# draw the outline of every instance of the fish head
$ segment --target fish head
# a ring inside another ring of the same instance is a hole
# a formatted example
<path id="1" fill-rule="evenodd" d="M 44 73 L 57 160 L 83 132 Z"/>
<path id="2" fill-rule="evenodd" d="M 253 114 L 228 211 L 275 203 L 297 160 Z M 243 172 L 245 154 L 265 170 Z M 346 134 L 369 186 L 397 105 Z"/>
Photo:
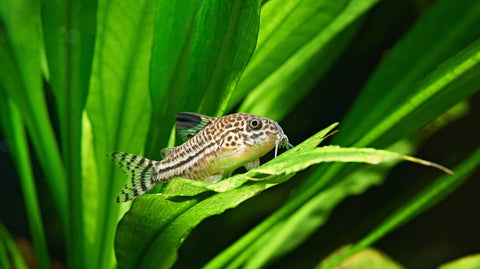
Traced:
<path id="1" fill-rule="evenodd" d="M 277 152 L 279 147 L 287 147 L 291 146 L 288 139 L 283 130 L 278 123 L 268 118 L 253 115 L 249 114 L 250 117 L 247 119 L 244 125 L 244 131 L 246 135 L 244 137 L 244 143 L 249 146 L 251 150 L 255 152 L 257 149 L 263 155 L 270 151 L 271 149 L 275 148 L 275 157 L 277 157 Z"/>
<path id="2" fill-rule="evenodd" d="M 224 124 L 219 124 L 218 128 L 224 128 L 225 131 L 222 145 L 224 154 L 218 158 L 227 159 L 222 161 L 230 167 L 238 167 L 255 160 L 261 157 L 274 148 L 276 158 L 279 147 L 291 147 L 287 137 L 280 126 L 274 121 L 268 118 L 245 113 L 238 113 L 225 116 L 217 119 Z"/>

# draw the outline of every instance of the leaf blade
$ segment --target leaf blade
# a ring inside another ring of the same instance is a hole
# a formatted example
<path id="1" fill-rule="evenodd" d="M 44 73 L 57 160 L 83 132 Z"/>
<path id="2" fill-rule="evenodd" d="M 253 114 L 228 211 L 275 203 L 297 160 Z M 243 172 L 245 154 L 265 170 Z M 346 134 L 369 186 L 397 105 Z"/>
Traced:
<path id="1" fill-rule="evenodd" d="M 355 253 L 376 241 L 385 234 L 400 226 L 440 201 L 460 186 L 467 180 L 469 175 L 475 171 L 480 163 L 480 148 L 477 148 L 468 158 L 455 168 L 456 174 L 452 176 L 441 176 L 412 199 L 393 213 L 361 240 L 341 254 L 324 263 L 318 268 L 332 268 L 347 257 Z"/>

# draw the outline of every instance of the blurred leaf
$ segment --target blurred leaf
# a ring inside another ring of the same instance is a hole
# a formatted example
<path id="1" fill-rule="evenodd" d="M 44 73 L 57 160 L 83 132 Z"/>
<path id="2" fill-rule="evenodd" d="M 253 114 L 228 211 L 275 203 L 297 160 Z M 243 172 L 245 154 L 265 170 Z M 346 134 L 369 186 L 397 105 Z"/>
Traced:
<path id="1" fill-rule="evenodd" d="M 357 25 L 353 24 L 379 1 L 378 0 L 328 1 L 307 0 L 301 1 L 277 1 L 273 0 L 266 3 L 262 8 L 258 46 L 238 85 L 230 107 L 237 104 L 243 96 L 247 96 L 241 105 L 239 111 L 261 115 L 276 119 L 281 119 L 297 104 L 334 62 L 351 40 L 356 32 Z"/>
<path id="2" fill-rule="evenodd" d="M 473 269 L 480 268 L 480 254 L 473 254 L 475 255 L 471 255 L 452 261 L 447 263 L 437 268 L 440 269 Z"/>
<path id="3" fill-rule="evenodd" d="M 383 253 L 375 249 L 371 248 L 367 248 L 353 255 L 340 264 L 338 268 L 347 269 L 361 269 L 365 268 L 376 269 L 400 269 L 405 268 L 391 259 Z M 327 260 L 342 252 L 344 248 L 343 246 L 340 250 L 336 251 L 329 256 Z"/>
<path id="4" fill-rule="evenodd" d="M 56 100 L 57 110 L 59 121 L 63 157 L 68 181 L 67 181 L 69 217 L 69 229 L 67 233 L 67 248 L 68 268 L 85 268 L 84 262 L 89 255 L 85 254 L 82 190 L 81 163 L 81 142 L 82 114 L 87 96 L 93 55 L 96 26 L 96 16 L 97 0 L 85 0 L 81 1 L 71 0 L 69 1 L 43 1 L 42 6 L 42 19 L 45 43 L 45 48 L 50 76 L 50 84 Z"/>
<path id="5" fill-rule="evenodd" d="M 355 143 L 355 146 L 377 145 L 380 140 L 382 146 L 390 144 L 396 140 L 409 134 L 418 129 L 455 104 L 479 90 L 477 86 L 480 81 L 480 39 L 441 65 L 430 75 L 418 85 L 418 92 L 408 98 L 403 99 L 403 103 L 398 106 L 396 110 L 393 110 L 371 130 L 365 130 L 364 136 L 360 140 Z M 326 171 L 319 169 L 304 182 L 303 189 L 316 190 L 320 190 L 324 184 L 332 180 L 335 175 L 342 170 L 342 165 L 334 164 Z M 347 133 L 354 126 L 350 126 L 345 129 Z"/>
<path id="6" fill-rule="evenodd" d="M 154 24 L 154 31 L 150 64 L 149 88 L 151 97 L 152 115 L 150 121 L 147 142 L 145 149 L 145 155 L 150 158 L 155 159 L 159 159 L 161 155 L 160 153 L 162 148 L 166 147 L 175 119 L 175 115 L 178 111 L 182 100 L 183 92 L 187 78 L 191 55 L 191 49 L 195 27 L 195 17 L 198 9 L 199 1 L 157 1 L 157 5 Z M 194 96 L 200 98 L 199 93 Z"/>
<path id="7" fill-rule="evenodd" d="M 386 146 L 418 129 L 458 102 L 468 97 L 480 89 L 476 86 L 480 83 L 480 39 L 439 66 L 415 87 L 415 92 L 411 95 L 398 101 L 395 108 L 388 113 L 382 115 L 383 119 L 379 120 L 372 129 L 365 129 L 359 141 L 355 142 L 355 146 L 365 146 L 369 145 Z M 341 164 L 334 164 L 327 170 L 320 168 L 304 182 L 303 189 L 312 194 L 314 190 L 318 192 L 324 185 L 333 180 L 334 176 L 340 172 L 346 173 Z M 361 118 L 355 122 L 351 122 L 335 138 L 338 144 L 349 144 L 346 139 L 352 132 L 356 133 L 358 128 L 362 128 L 360 122 Z M 435 8 L 447 9 L 451 6 L 446 4 Z M 368 113 L 378 109 L 370 105 L 368 109 Z M 423 28 L 423 23 L 421 19 L 417 27 Z M 308 199 L 306 194 L 300 199 Z M 386 99 L 391 98 L 386 95 Z M 433 10 L 434 13 L 439 11 Z M 404 88 L 405 91 L 410 89 Z"/>
<path id="8" fill-rule="evenodd" d="M 65 172 L 53 129 L 50 120 L 42 87 L 40 59 L 41 55 L 40 20 L 40 6 L 38 1 L 32 0 L 6 0 L 0 2 L 0 40 L 0 85 L 6 96 L 13 101 L 21 114 L 21 118 L 25 121 L 32 142 L 40 163 L 43 169 L 51 195 L 57 208 L 64 229 L 68 231 L 67 190 Z"/>
<path id="9" fill-rule="evenodd" d="M 401 85 L 393 90 L 385 91 L 386 85 L 381 86 L 377 83 L 389 83 L 401 80 L 397 79 L 384 80 L 382 76 L 376 76 L 375 74 L 384 72 L 389 74 L 391 68 L 404 65 L 409 62 L 408 67 L 410 72 L 411 65 L 416 65 L 419 58 L 400 56 L 418 53 L 413 42 L 425 43 L 424 36 L 429 36 L 432 27 L 436 26 L 433 21 L 441 21 L 445 19 L 443 15 L 451 9 L 452 2 L 440 1 L 421 18 L 410 33 L 399 43 L 379 67 L 365 88 L 358 100 L 363 103 L 363 113 L 355 104 L 346 117 L 346 126 L 342 126 L 341 132 L 334 139 L 333 143 L 344 145 L 349 145 L 353 144 L 357 147 L 385 147 L 417 130 L 460 101 L 470 96 L 479 90 L 478 86 L 480 78 L 480 38 L 439 66 L 433 65 L 427 77 L 413 85 Z M 334 164 L 326 171 L 325 167 L 321 167 L 304 182 L 302 188 L 319 190 L 326 182 L 330 181 L 336 173 L 342 170 L 342 165 Z M 470 21 L 474 17 L 480 20 L 480 12 L 467 16 L 473 8 L 466 6 L 463 10 Z M 443 44 L 453 41 L 443 35 L 439 35 L 437 42 Z M 382 117 L 372 121 L 370 116 L 359 118 L 353 115 L 363 114 Z M 457 22 L 457 18 L 447 16 L 452 20 L 452 24 Z M 369 122 L 375 126 L 364 126 L 364 121 Z M 396 75 L 400 73 L 409 74 L 409 72 L 393 72 Z M 403 91 L 402 99 L 396 95 Z M 394 102 L 384 106 L 381 102 Z M 388 107 L 389 111 L 377 112 Z M 368 85 L 375 85 L 375 92 L 371 92 L 374 86 Z M 419 75 L 416 80 L 423 79 Z M 397 49 L 401 54 L 397 56 Z M 350 116 L 356 120 L 349 120 Z M 429 53 L 431 49 L 425 48 Z M 462 48 L 457 45 L 456 49 Z M 391 56 L 394 60 L 389 60 Z M 375 102 L 375 106 L 370 105 Z"/>
<path id="10" fill-rule="evenodd" d="M 333 268 L 350 256 L 375 242 L 386 234 L 406 223 L 408 221 L 431 207 L 459 188 L 480 165 L 480 146 L 470 156 L 454 169 L 457 172 L 452 176 L 441 176 L 416 196 L 394 212 L 377 227 L 360 241 L 340 254 L 334 257 L 319 268 Z"/>
<path id="11" fill-rule="evenodd" d="M 98 218 L 100 207 L 100 200 L 101 195 L 99 192 L 99 188 L 95 187 L 100 181 L 98 173 L 97 162 L 95 155 L 95 148 L 93 144 L 93 133 L 90 121 L 86 112 L 84 113 L 82 131 L 82 178 L 82 190 L 84 213 L 84 226 L 85 232 L 84 237 L 85 245 L 89 247 L 85 249 L 88 254 L 92 245 L 93 246 L 97 240 L 96 236 L 97 236 L 96 232 L 99 227 Z M 90 260 L 93 256 L 89 256 Z"/>
<path id="12" fill-rule="evenodd" d="M 30 157 L 27 138 L 24 123 L 21 118 L 18 109 L 12 101 L 8 99 L 4 95 L 3 91 L 0 90 L 0 113 L 3 130 L 9 142 L 9 146 L 12 150 L 11 153 L 20 175 L 20 183 L 25 203 L 25 208 L 28 218 L 29 227 L 37 262 L 39 268 L 50 268 L 50 263 L 49 258 L 40 209 L 38 201 L 36 189 Z"/>
<path id="13" fill-rule="evenodd" d="M 160 1 L 162 6 L 157 9 L 156 30 L 153 49 L 150 85 L 151 89 L 152 103 L 154 110 L 149 135 L 146 155 L 152 158 L 160 158 L 160 149 L 166 146 L 175 118 L 175 113 L 182 111 L 198 112 L 213 116 L 222 114 L 233 90 L 245 66 L 254 50 L 258 26 L 260 1 L 256 0 L 242 1 L 196 1 L 184 2 Z"/>
<path id="14" fill-rule="evenodd" d="M 478 60 L 476 55 L 478 51 L 478 43 L 471 45 L 480 37 L 480 28 L 475 26 L 480 25 L 480 2 L 465 0 L 457 1 L 441 0 L 435 2 L 429 10 L 419 19 L 411 30 L 395 46 L 386 56 L 376 69 L 342 122 L 342 132 L 333 140 L 337 143 L 347 146 L 355 144 L 360 147 L 368 146 L 381 147 L 387 146 L 399 138 L 416 130 L 450 107 L 469 96 L 478 90 Z M 405 114 L 407 109 L 411 110 L 411 117 L 399 117 L 400 113 Z M 380 135 L 387 137 L 380 140 Z M 368 110 L 368 118 L 364 115 Z M 390 129 L 386 128 L 387 123 Z"/>
<path id="15" fill-rule="evenodd" d="M 183 105 L 184 108 L 196 109 L 200 113 L 214 116 L 222 116 L 244 69 L 254 51 L 258 33 L 261 0 L 255 0 L 243 1 L 235 0 L 233 1 L 214 1 L 210 3 L 201 3 L 197 16 L 201 18 L 203 23 L 197 25 L 195 32 L 192 50 L 192 60 L 186 85 L 186 93 Z M 195 96 L 197 92 L 201 93 L 202 98 Z"/>
<path id="16" fill-rule="evenodd" d="M 86 268 L 110 268 L 113 261 L 113 250 L 114 228 L 118 220 L 121 208 L 115 201 L 115 196 L 124 184 L 124 179 L 112 165 L 106 154 L 113 151 L 123 151 L 140 153 L 146 138 L 150 113 L 150 102 L 148 90 L 148 81 L 150 54 L 150 50 L 152 43 L 155 0 L 146 0 L 133 2 L 125 1 L 114 1 L 100 0 L 98 7 L 98 25 L 89 96 L 87 102 L 86 111 L 91 124 L 94 149 L 91 153 L 96 155 L 86 158 L 96 160 L 98 182 L 85 188 L 95 188 L 99 191 L 94 203 L 89 203 L 98 213 L 95 227 L 90 226 L 87 237 L 96 239 L 92 245 L 87 247 L 88 256 Z"/>
<path id="17" fill-rule="evenodd" d="M 0 221 L 0 265 L 2 265 L 2 268 L 9 269 L 7 268 L 23 269 L 27 269 L 27 265 L 16 244 L 16 243 L 11 236 L 8 231 Z"/>
<path id="18" fill-rule="evenodd" d="M 400 137 L 404 137 L 419 129 L 439 115 L 457 103 L 469 97 L 479 90 L 480 78 L 480 38 L 468 47 L 437 67 L 434 71 L 417 84 L 416 92 L 407 98 L 408 102 L 404 102 L 398 105 L 396 109 L 392 110 L 383 119 L 376 123 L 376 126 L 363 135 L 355 144 L 358 146 L 375 144 L 381 146 L 388 145 Z M 407 126 L 410 128 L 399 128 L 395 126 Z"/>

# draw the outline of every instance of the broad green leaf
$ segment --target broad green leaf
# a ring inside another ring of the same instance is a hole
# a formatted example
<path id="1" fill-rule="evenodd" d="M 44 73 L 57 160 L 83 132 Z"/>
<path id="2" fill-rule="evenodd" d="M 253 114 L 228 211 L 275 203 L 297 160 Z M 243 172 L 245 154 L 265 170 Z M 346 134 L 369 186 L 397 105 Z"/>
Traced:
<path id="1" fill-rule="evenodd" d="M 86 107 L 87 115 L 91 123 L 94 149 L 92 158 L 96 161 L 98 180 L 94 185 L 84 186 L 84 188 L 96 188 L 98 192 L 94 203 L 89 204 L 98 211 L 96 227 L 91 226 L 87 232 L 92 233 L 87 237 L 96 239 L 87 248 L 89 254 L 87 268 L 110 268 L 113 261 L 113 243 L 115 228 L 121 208 L 115 201 L 115 197 L 124 184 L 125 177 L 118 172 L 112 165 L 106 154 L 113 151 L 122 151 L 136 153 L 140 153 L 146 138 L 150 113 L 150 102 L 148 90 L 148 81 L 150 54 L 150 50 L 152 43 L 155 0 L 146 0 L 133 2 L 127 1 L 102 1 L 98 5 L 98 25 L 89 94 Z"/>
<path id="2" fill-rule="evenodd" d="M 57 208 L 64 229 L 68 231 L 67 188 L 64 167 L 49 116 L 42 86 L 40 61 L 41 53 L 40 5 L 38 1 L 15 0 L 0 2 L 0 51 L 0 84 L 3 91 L 15 104 L 21 114 L 21 117 L 25 122 L 36 153 L 45 175 L 50 192 Z"/>
<path id="3" fill-rule="evenodd" d="M 81 154 L 82 114 L 87 97 L 94 47 L 94 42 L 96 27 L 96 16 L 97 0 L 86 0 L 82 1 L 71 0 L 67 1 L 42 1 L 42 19 L 46 54 L 50 76 L 50 85 L 56 99 L 57 113 L 59 120 L 62 153 L 66 170 L 68 195 L 69 225 L 67 249 L 68 266 L 72 268 L 85 268 L 84 262 L 86 258 L 84 240 L 82 188 L 81 165 Z"/>
<path id="4" fill-rule="evenodd" d="M 183 92 L 187 78 L 190 63 L 192 42 L 195 29 L 195 17 L 198 10 L 199 1 L 157 1 L 157 5 L 154 23 L 154 32 L 150 65 L 149 87 L 151 100 L 152 112 L 149 127 L 147 142 L 145 148 L 145 155 L 150 158 L 155 159 L 160 159 L 161 155 L 160 153 L 162 148 L 166 147 L 175 119 L 175 113 L 179 112 L 180 104 L 182 101 Z M 198 94 L 194 96 L 200 98 Z"/>
<path id="5" fill-rule="evenodd" d="M 443 199 L 463 184 L 469 177 L 480 165 L 480 146 L 465 160 L 453 170 L 457 171 L 453 176 L 441 176 L 416 196 L 393 213 L 377 227 L 360 241 L 347 249 L 324 264 L 321 265 L 320 268 L 332 268 L 336 266 L 345 259 L 375 242 L 386 234 L 406 223 L 411 219 L 428 209 Z"/>
<path id="6" fill-rule="evenodd" d="M 236 105 L 246 94 L 246 98 L 238 110 L 269 117 L 275 119 L 281 119 L 312 88 L 314 84 L 329 68 L 352 39 L 359 25 L 354 23 L 379 1 L 378 0 L 360 1 L 319 1 L 311 0 L 301 1 L 269 1 L 262 7 L 262 11 L 258 45 L 253 57 L 240 81 L 231 104 Z"/>
<path id="7" fill-rule="evenodd" d="M 123 218 L 118 227 L 115 245 L 119 268 L 170 268 L 178 257 L 177 251 L 184 239 L 194 227 L 207 217 L 221 213 L 228 209 L 236 206 L 240 203 L 268 187 L 266 183 L 260 183 L 252 186 L 242 186 L 231 191 L 212 195 L 205 193 L 190 199 L 170 200 L 162 199 L 160 195 L 152 195 L 146 194 L 136 199 L 131 209 Z"/>
<path id="8" fill-rule="evenodd" d="M 391 259 L 386 255 L 378 250 L 371 248 L 367 248 L 353 255 L 340 264 L 340 267 L 346 269 L 361 269 L 365 268 L 378 269 L 400 269 L 405 268 L 399 264 Z M 327 260 L 332 257 L 342 252 L 344 248 L 343 246 L 340 250 L 336 251 L 329 256 Z"/>
<path id="9" fill-rule="evenodd" d="M 186 91 L 183 107 L 193 109 L 203 114 L 215 116 L 222 116 L 244 69 L 253 53 L 256 43 L 259 25 L 260 7 L 261 0 L 235 0 L 231 1 L 214 1 L 209 3 L 201 2 L 199 9 L 198 16 L 203 22 L 196 27 L 192 52 L 192 60 L 185 91 Z M 198 92 L 202 92 L 201 99 L 194 95 Z"/>
<path id="10" fill-rule="evenodd" d="M 452 261 L 438 267 L 438 269 L 472 269 L 479 268 L 480 266 L 480 254 L 473 254 L 475 255 L 471 255 Z"/>
<path id="11" fill-rule="evenodd" d="M 152 55 L 150 84 L 153 110 L 148 142 L 146 146 L 148 157 L 160 159 L 160 149 L 166 146 L 175 117 L 175 113 L 182 111 L 200 112 L 212 116 L 223 114 L 225 107 L 240 76 L 254 49 L 258 27 L 260 0 L 251 0 L 245 1 L 235 0 L 233 1 L 160 1 L 161 6 L 157 9 L 156 30 Z"/>

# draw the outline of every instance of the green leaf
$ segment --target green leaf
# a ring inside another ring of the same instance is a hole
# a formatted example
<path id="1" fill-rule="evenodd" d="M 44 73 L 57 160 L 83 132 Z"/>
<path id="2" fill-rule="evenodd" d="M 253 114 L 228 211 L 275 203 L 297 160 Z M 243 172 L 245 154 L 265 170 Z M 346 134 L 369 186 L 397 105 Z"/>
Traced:
<path id="1" fill-rule="evenodd" d="M 256 178 L 253 177 L 263 172 L 260 167 L 250 171 L 242 175 L 234 175 L 215 184 L 200 181 L 188 180 L 190 179 L 176 178 L 172 179 L 166 186 L 163 193 L 164 197 L 168 198 L 176 196 L 194 196 L 206 191 L 223 192 L 232 190 L 242 185 L 249 180 L 257 181 L 260 180 L 272 180 L 272 177 Z M 334 123 L 311 137 L 295 147 L 277 157 L 275 160 L 289 160 L 287 157 L 300 151 L 312 150 L 320 144 L 339 123 Z M 274 172 L 269 174 L 289 174 L 297 171 L 291 171 L 287 172 L 279 169 Z M 267 163 L 261 167 L 268 167 Z"/>
<path id="2" fill-rule="evenodd" d="M 442 0 L 437 2 L 419 19 L 411 30 L 399 41 L 378 66 L 363 89 L 361 93 L 342 122 L 342 132 L 334 138 L 335 143 L 346 146 L 353 145 L 361 147 L 367 146 L 382 147 L 387 146 L 404 135 L 411 133 L 427 123 L 441 113 L 455 104 L 473 94 L 479 88 L 471 85 L 478 84 L 478 41 L 474 44 L 480 35 L 480 28 L 475 26 L 480 24 L 480 3 L 476 1 L 463 0 L 459 1 Z M 364 115 L 368 110 L 368 116 Z"/>
<path id="3" fill-rule="evenodd" d="M 372 185 L 381 182 L 380 177 L 365 176 L 370 171 L 366 170 L 362 175 L 357 174 L 347 178 L 338 183 L 333 185 L 311 199 L 291 214 L 288 219 L 282 221 L 282 216 L 286 211 L 281 211 L 271 216 L 263 225 L 259 226 L 225 252 L 215 258 L 207 267 L 212 268 L 221 268 L 227 265 L 234 267 L 261 268 L 271 259 L 292 249 L 306 239 L 314 229 L 324 223 L 328 218 L 330 210 L 346 197 L 350 195 L 362 193 Z M 393 152 L 366 148 L 342 148 L 335 146 L 326 146 L 319 148 L 306 150 L 288 155 L 282 159 L 283 154 L 277 158 L 254 170 L 261 173 L 272 174 L 293 173 L 305 169 L 314 164 L 322 162 L 358 162 L 374 164 L 396 162 L 403 160 L 418 162 L 418 159 Z M 233 253 L 244 249 L 241 255 L 237 256 Z M 451 172 L 441 167 L 436 167 L 447 172 Z M 425 164 L 423 160 L 418 163 Z"/>
<path id="4" fill-rule="evenodd" d="M 342 263 L 340 266 L 341 268 L 350 269 L 361 269 L 365 268 L 378 269 L 400 269 L 405 268 L 391 259 L 386 255 L 378 250 L 371 248 L 367 248 L 353 255 Z M 344 250 L 344 246 L 330 255 L 327 259 L 331 258 L 340 253 Z"/>
<path id="5" fill-rule="evenodd" d="M 384 145 L 394 141 L 409 134 L 420 127 L 451 106 L 457 101 L 467 97 L 479 89 L 474 86 L 479 83 L 480 67 L 480 40 L 479 40 L 439 67 L 428 77 L 418 85 L 418 92 L 405 101 L 398 109 L 385 117 L 371 130 L 366 131 L 363 135 L 360 141 L 356 141 L 355 145 L 369 145 L 373 144 L 377 145 L 379 140 Z M 303 188 L 307 189 L 311 196 L 314 191 L 320 190 L 324 185 L 333 180 L 338 173 L 342 172 L 345 177 L 345 171 L 342 164 L 335 164 L 326 171 L 319 170 L 307 179 Z M 307 200 L 308 194 L 298 198 Z M 342 132 L 348 132 L 348 126 L 346 131 L 342 129 Z M 410 128 L 404 128 L 399 126 L 407 126 Z M 373 143 L 376 138 L 377 142 Z"/>
<path id="6" fill-rule="evenodd" d="M 227 209 L 235 207 L 240 203 L 261 191 L 281 183 L 291 178 L 294 173 L 320 162 L 344 161 L 349 162 L 354 161 L 374 164 L 402 159 L 413 160 L 409 157 L 383 150 L 330 147 L 314 148 L 337 124 L 333 124 L 292 150 L 259 167 L 244 174 L 232 177 L 209 187 L 204 183 L 199 184 L 189 180 L 178 179 L 168 184 L 163 194 L 150 195 L 146 194 L 138 198 L 131 209 L 124 217 L 118 227 L 116 242 L 117 257 L 121 268 L 130 268 L 140 264 L 140 268 L 150 268 L 154 266 L 161 268 L 166 268 L 171 266 L 177 258 L 177 251 L 183 240 L 197 224 L 207 217 L 221 213 Z M 217 268 L 226 266 L 226 261 L 215 259 L 206 267 Z M 263 261 L 258 264 L 246 266 L 257 268 L 262 265 Z M 212 189 L 218 193 L 205 192 Z M 344 192 L 344 188 L 338 188 L 340 192 Z M 298 159 L 302 159 L 299 165 Z"/>
<path id="7" fill-rule="evenodd" d="M 242 186 L 231 191 L 213 195 L 203 194 L 187 200 L 174 201 L 162 199 L 160 195 L 143 195 L 135 200 L 131 209 L 119 223 L 115 245 L 119 268 L 170 268 L 178 257 L 177 251 L 184 239 L 194 227 L 207 217 L 221 213 L 228 209 L 236 206 L 240 203 L 256 194 L 267 187 L 265 182 L 251 186 Z"/>
<path id="8" fill-rule="evenodd" d="M 67 238 L 68 266 L 72 268 L 85 268 L 84 262 L 88 256 L 85 252 L 84 236 L 83 205 L 81 167 L 81 151 L 82 115 L 88 92 L 96 27 L 96 16 L 97 0 L 90 0 L 80 1 L 72 0 L 70 1 L 44 1 L 42 8 L 42 19 L 44 34 L 45 48 L 50 76 L 50 85 L 55 97 L 60 128 L 61 146 L 68 180 L 67 184 L 69 216 L 69 228 Z"/>
<path id="9" fill-rule="evenodd" d="M 376 164 L 402 159 L 435 167 L 447 173 L 452 174 L 450 170 L 440 165 L 416 158 L 399 154 L 394 152 L 369 148 L 342 148 L 338 146 L 323 146 L 325 147 L 315 149 L 302 151 L 286 158 L 277 158 L 262 166 L 253 171 L 267 174 L 290 173 L 296 172 L 304 169 L 314 164 L 322 162 L 358 162 Z"/>
<path id="10" fill-rule="evenodd" d="M 2 223 L 0 223 L 0 265 L 2 265 L 2 268 L 9 269 L 7 268 L 26 269 L 27 267 L 26 263 L 20 252 L 20 251 L 16 245 L 16 243 Z"/>
<path id="11" fill-rule="evenodd" d="M 378 2 L 378 0 L 360 1 L 324 1 L 310 0 L 306 1 L 268 1 L 262 8 L 261 20 L 258 46 L 238 85 L 230 107 L 235 106 L 245 95 L 246 98 L 239 108 L 240 111 L 266 116 L 275 119 L 280 119 L 285 116 L 302 97 L 312 88 L 314 84 L 329 68 L 352 39 L 357 30 L 359 18 Z"/>
<path id="12" fill-rule="evenodd" d="M 436 180 L 412 199 L 393 213 L 377 227 L 360 241 L 340 254 L 334 257 L 319 268 L 332 268 L 336 266 L 346 258 L 377 241 L 381 237 L 404 224 L 408 221 L 431 207 L 440 201 L 462 185 L 477 168 L 480 164 L 480 146 L 470 156 L 454 169 L 457 172 L 452 176 L 442 176 Z"/>
<path id="13" fill-rule="evenodd" d="M 50 263 L 47 248 L 42 220 L 33 173 L 25 128 L 24 123 L 20 117 L 20 113 L 13 102 L 5 97 L 2 91 L 0 91 L 0 113 L 3 130 L 9 142 L 9 146 L 12 150 L 11 153 L 17 166 L 20 176 L 20 182 L 25 203 L 25 208 L 27 213 L 30 232 L 32 239 L 37 262 L 40 268 L 50 268 Z"/>
<path id="14" fill-rule="evenodd" d="M 452 261 L 438 267 L 438 269 L 472 269 L 479 268 L 480 266 L 480 254 L 473 254 L 475 255 L 471 255 Z"/>
<path id="15" fill-rule="evenodd" d="M 175 113 L 179 112 L 180 104 L 182 101 L 183 92 L 187 78 L 191 55 L 191 49 L 195 27 L 195 16 L 198 9 L 199 1 L 157 1 L 157 5 L 154 23 L 154 32 L 150 65 L 149 87 L 150 91 L 152 111 L 152 115 L 150 120 L 147 143 L 145 150 L 146 156 L 155 159 L 160 159 L 160 155 L 161 149 L 167 146 L 172 128 L 175 120 Z M 198 93 L 195 97 L 200 98 Z"/>
<path id="16" fill-rule="evenodd" d="M 160 5 L 157 9 L 156 30 L 152 54 L 150 86 L 151 90 L 153 113 L 149 135 L 146 156 L 160 159 L 160 150 L 167 145 L 171 129 L 174 123 L 175 113 L 183 111 L 196 112 L 211 116 L 223 114 L 227 103 L 245 66 L 254 50 L 258 28 L 260 1 L 256 0 L 245 1 L 236 0 L 232 1 L 160 1 Z"/>
<path id="17" fill-rule="evenodd" d="M 225 180 L 227 182 L 235 178 L 242 179 L 241 183 L 230 189 L 216 189 L 216 191 L 224 191 L 216 194 L 207 193 L 206 183 L 200 186 L 192 184 L 182 185 L 181 179 L 173 179 L 167 186 L 163 195 L 152 195 L 146 194 L 136 199 L 131 209 L 119 223 L 115 243 L 116 254 L 118 262 L 120 268 L 131 268 L 141 264 L 140 268 L 149 268 L 154 265 L 158 268 L 170 268 L 177 258 L 177 251 L 183 240 L 198 223 L 207 217 L 221 213 L 227 209 L 232 208 L 261 191 L 289 179 L 293 175 L 279 176 L 273 176 L 268 180 L 261 181 L 254 184 L 247 184 L 248 177 L 243 178 L 239 175 Z M 309 149 L 317 146 L 323 139 L 337 124 L 333 124 L 296 147 Z M 210 186 L 219 185 L 230 187 L 230 184 L 223 181 Z M 178 197 L 172 197 L 179 195 L 192 195 L 192 198 Z M 157 253 L 151 256 L 146 252 Z"/>
<path id="18" fill-rule="evenodd" d="M 99 1 L 98 10 L 98 25 L 89 94 L 86 106 L 86 112 L 91 124 L 92 135 L 94 150 L 90 153 L 95 155 L 87 158 L 96 160 L 98 180 L 94 185 L 82 186 L 86 188 L 96 188 L 98 196 L 87 204 L 97 213 L 96 224 L 89 226 L 87 238 L 93 238 L 94 242 L 88 242 L 88 268 L 111 268 L 113 261 L 113 243 L 115 227 L 122 209 L 115 201 L 115 196 L 123 185 L 125 178 L 112 165 L 106 154 L 113 151 L 123 151 L 135 153 L 140 153 L 146 138 L 151 109 L 148 88 L 149 61 L 153 35 L 153 27 L 155 0 L 146 0 L 133 2 L 127 1 L 106 1 Z M 92 179 L 84 180 L 92 185 Z"/>
<path id="19" fill-rule="evenodd" d="M 200 2 L 198 16 L 202 22 L 196 28 L 192 50 L 192 61 L 185 89 L 186 93 L 183 105 L 184 108 L 196 109 L 200 113 L 208 115 L 222 116 L 226 109 L 227 104 L 236 86 L 239 79 L 255 48 L 259 26 L 260 6 L 261 0 L 251 0 L 245 1 L 235 0 L 233 1 L 224 1 Z M 193 94 L 188 93 L 202 92 L 202 98 L 198 98 Z"/>
<path id="20" fill-rule="evenodd" d="M 387 146 L 415 131 L 458 102 L 478 91 L 478 80 L 480 76 L 478 65 L 479 41 L 472 42 L 478 34 L 472 33 L 480 31 L 472 25 L 480 19 L 477 2 L 459 7 L 456 2 L 438 1 L 418 22 L 405 38 L 391 51 L 377 70 L 382 76 L 374 74 L 358 101 L 363 103 L 362 109 L 354 107 L 347 116 L 347 126 L 342 126 L 338 136 L 334 138 L 335 143 L 342 145 L 354 145 L 358 147 L 373 146 Z M 316 215 L 316 208 L 308 202 L 312 200 L 321 201 L 322 192 L 329 183 L 341 184 L 349 178 L 348 173 L 355 171 L 338 162 L 327 167 L 319 167 L 303 184 L 295 196 L 287 204 L 220 255 L 238 256 L 244 253 L 251 253 L 249 259 L 254 260 L 252 256 L 263 255 L 262 247 L 269 257 L 282 255 L 286 249 L 294 249 L 293 243 L 287 248 L 278 248 L 278 253 L 273 253 L 277 244 L 277 238 L 273 236 L 271 241 L 265 242 L 257 249 L 253 246 L 249 248 L 256 235 L 265 235 L 277 223 L 308 223 L 308 228 L 296 230 L 303 231 L 302 236 L 292 232 L 290 236 L 282 235 L 287 242 L 294 242 L 297 246 L 317 228 L 325 222 L 320 220 L 316 224 L 307 221 Z M 423 56 L 431 54 L 427 66 L 417 70 L 417 65 L 422 65 Z M 437 22 L 446 20 L 455 27 L 439 27 Z M 432 48 L 437 42 L 443 53 L 432 53 Z M 465 33 L 455 32 L 456 27 L 466 27 L 470 29 Z M 455 11 L 454 15 L 446 15 L 451 9 Z M 416 42 L 422 50 L 417 51 Z M 400 83 L 392 89 L 391 84 Z M 302 212 L 303 216 L 294 214 L 296 212 Z M 429 40 L 433 32 L 435 39 Z M 370 125 L 364 125 L 363 121 L 368 121 Z M 283 231 L 279 226 L 275 231 Z M 305 218 L 303 222 L 296 217 Z M 402 83 L 403 79 L 410 83 Z M 426 41 L 429 45 L 424 47 Z"/>
<path id="21" fill-rule="evenodd" d="M 60 219 L 65 230 L 68 230 L 67 189 L 64 167 L 48 112 L 44 94 L 42 87 L 40 59 L 41 55 L 40 6 L 38 1 L 29 1 L 25 0 L 19 1 L 0 1 L 0 24 L 5 27 L 0 27 L 0 75 L 0 85 L 6 96 L 13 101 L 21 114 L 21 117 L 25 122 L 36 153 L 40 156 L 39 161 L 43 169 L 51 195 L 59 212 Z"/>

